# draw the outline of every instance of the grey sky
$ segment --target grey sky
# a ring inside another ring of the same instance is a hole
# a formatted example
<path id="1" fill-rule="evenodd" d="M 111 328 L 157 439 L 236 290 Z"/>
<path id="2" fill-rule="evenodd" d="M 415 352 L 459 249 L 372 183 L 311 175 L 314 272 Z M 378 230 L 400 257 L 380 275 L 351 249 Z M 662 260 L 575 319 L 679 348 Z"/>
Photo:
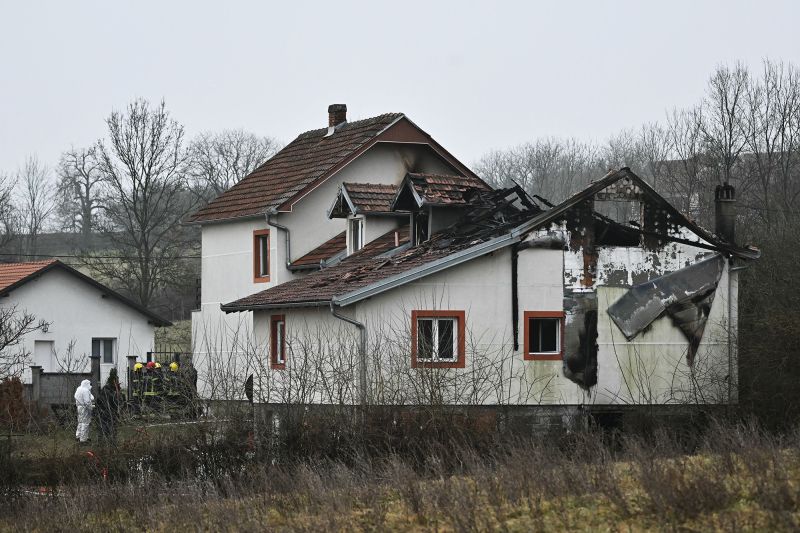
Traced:
<path id="1" fill-rule="evenodd" d="M 800 64 L 800 40 L 797 34 L 799 2 L 466 2 L 275 2 L 152 2 L 0 1 L 0 171 L 12 171 L 32 152 L 52 166 L 64 148 L 89 144 L 105 133 L 104 117 L 137 96 L 165 100 L 174 117 L 186 125 L 189 136 L 204 130 L 242 128 L 289 142 L 298 132 L 325 126 L 328 103 L 347 103 L 351 120 L 391 111 L 404 111 L 465 163 L 471 163 L 486 151 L 549 135 L 602 139 L 619 130 L 662 118 L 667 108 L 690 105 L 701 98 L 708 77 L 717 64 L 739 59 L 757 69 L 763 56 Z"/>

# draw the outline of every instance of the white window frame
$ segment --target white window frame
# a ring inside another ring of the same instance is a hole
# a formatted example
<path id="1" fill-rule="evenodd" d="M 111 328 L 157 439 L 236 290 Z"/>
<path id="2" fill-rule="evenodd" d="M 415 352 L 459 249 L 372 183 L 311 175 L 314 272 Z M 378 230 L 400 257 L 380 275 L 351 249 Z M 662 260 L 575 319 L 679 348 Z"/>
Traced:
<path id="1" fill-rule="evenodd" d="M 348 241 L 348 255 L 355 253 L 364 247 L 364 235 L 365 221 L 364 217 L 359 216 L 357 217 L 349 218 L 347 231 Z M 355 233 L 352 227 L 357 224 L 358 229 Z M 353 238 L 356 237 L 359 244 L 358 248 L 355 247 L 356 239 Z M 354 233 L 358 234 L 354 236 Z"/>
<path id="2" fill-rule="evenodd" d="M 99 351 L 100 361 L 101 364 L 112 365 L 116 365 L 117 361 L 117 348 L 116 346 L 117 342 L 117 338 L 101 337 L 93 337 L 91 351 L 92 349 L 92 355 L 94 355 L 94 345 L 95 341 L 99 341 L 99 345 L 100 349 Z M 105 348 L 106 344 L 105 341 L 111 341 L 112 361 L 107 363 L 105 360 Z"/>
<path id="3" fill-rule="evenodd" d="M 530 321 L 554 321 L 556 324 L 556 349 L 553 351 L 529 351 L 530 346 L 525 347 L 529 355 L 553 355 L 561 353 L 561 334 L 562 324 L 561 322 L 562 318 L 558 317 L 528 317 L 529 324 L 528 326 L 530 333 L 530 337 L 529 341 L 533 339 L 533 327 Z M 541 342 L 541 333 L 539 336 Z"/>
<path id="4" fill-rule="evenodd" d="M 286 363 L 285 344 L 285 319 L 279 320 L 274 321 L 276 338 L 275 343 L 276 350 L 275 359 L 275 364 L 279 364 L 282 365 Z"/>
<path id="5" fill-rule="evenodd" d="M 429 363 L 441 362 L 446 363 L 456 363 L 459 359 L 459 341 L 458 337 L 459 333 L 459 319 L 456 317 L 418 317 L 416 327 L 416 336 L 417 340 L 416 359 L 418 362 Z M 438 334 L 440 321 L 449 321 L 452 325 L 453 339 L 452 354 L 452 358 L 443 358 L 439 357 L 439 336 Z M 424 321 L 429 321 L 433 323 L 432 328 L 432 358 L 421 357 L 419 347 L 421 337 L 419 324 Z"/>
<path id="6" fill-rule="evenodd" d="M 267 277 L 270 275 L 269 268 L 269 258 L 270 234 L 265 234 L 261 235 L 257 235 L 256 238 L 258 243 L 259 263 L 259 268 L 258 277 Z M 265 242 L 266 244 L 266 250 L 265 247 Z"/>

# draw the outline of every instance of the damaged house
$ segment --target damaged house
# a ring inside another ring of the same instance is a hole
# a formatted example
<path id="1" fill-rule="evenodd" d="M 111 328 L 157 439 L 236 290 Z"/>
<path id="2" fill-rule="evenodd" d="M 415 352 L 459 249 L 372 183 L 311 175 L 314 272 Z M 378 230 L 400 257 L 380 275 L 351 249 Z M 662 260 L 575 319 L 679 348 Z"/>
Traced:
<path id="1" fill-rule="evenodd" d="M 687 404 L 724 404 L 737 401 L 736 351 L 738 271 L 760 255 L 756 249 L 734 244 L 735 197 L 732 186 L 717 187 L 717 226 L 712 234 L 685 217 L 629 168 L 611 172 L 558 205 L 530 197 L 519 188 L 492 189 L 403 116 L 376 134 L 362 134 L 361 152 L 345 165 L 326 152 L 327 171 L 314 155 L 338 136 L 372 121 L 338 122 L 331 111 L 330 128 L 305 134 L 194 217 L 203 227 L 203 297 L 205 303 L 208 275 L 213 293 L 193 321 L 195 349 L 205 356 L 205 379 L 212 394 L 223 389 L 214 379 L 233 367 L 242 378 L 253 373 L 256 399 L 266 403 L 413 405 L 436 402 L 461 405 L 526 405 L 588 407 Z M 213 314 L 238 338 L 225 344 L 204 322 Z M 236 257 L 247 266 L 220 268 L 235 255 L 222 250 L 235 244 L 248 250 Z M 315 171 L 313 180 L 292 186 L 288 175 L 304 168 Z M 214 212 L 246 210 L 248 219 L 211 219 Z M 296 156 L 283 154 L 309 135 L 315 144 Z M 240 275 L 254 282 L 267 277 L 262 290 L 248 290 Z M 402 123 L 404 131 L 385 134 Z M 371 159 L 358 162 L 377 148 Z M 281 247 L 271 237 L 281 235 Z"/>

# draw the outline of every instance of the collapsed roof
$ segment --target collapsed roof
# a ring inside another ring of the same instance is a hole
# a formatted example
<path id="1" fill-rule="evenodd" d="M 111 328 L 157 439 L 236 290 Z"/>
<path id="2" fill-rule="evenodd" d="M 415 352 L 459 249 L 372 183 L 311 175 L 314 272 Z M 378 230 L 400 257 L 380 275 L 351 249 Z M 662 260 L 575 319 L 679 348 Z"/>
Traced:
<path id="1" fill-rule="evenodd" d="M 645 182 L 627 168 L 622 168 L 591 184 L 560 204 L 544 210 L 519 187 L 488 191 L 481 187 L 461 189 L 457 205 L 469 205 L 458 222 L 432 236 L 429 240 L 412 247 L 407 242 L 408 229 L 404 228 L 390 232 L 333 266 L 221 306 L 223 311 L 229 312 L 250 310 L 334 304 L 344 306 L 521 241 L 533 230 L 567 218 L 568 214 L 582 209 L 601 191 L 618 189 L 633 190 L 658 208 L 669 225 L 681 225 L 699 237 L 695 240 L 671 236 L 664 231 L 656 235 L 658 239 L 683 243 L 746 259 L 757 259 L 761 253 L 753 248 L 743 248 L 724 241 L 687 218 L 673 207 Z M 623 225 L 590 210 L 590 214 L 608 227 Z M 647 237 L 649 233 L 643 228 L 624 224 L 624 231 Z M 407 177 L 405 184 L 417 188 L 413 177 Z"/>
<path id="2" fill-rule="evenodd" d="M 397 189 L 396 195 L 391 204 L 391 210 L 413 210 L 425 205 L 442 206 L 463 206 L 469 203 L 468 195 L 470 191 L 491 189 L 484 182 L 477 178 L 457 175 L 452 175 L 417 173 L 408 173 L 401 184 Z"/>
<path id="3" fill-rule="evenodd" d="M 411 247 L 408 243 L 409 227 L 405 226 L 388 232 L 335 265 L 310 274 L 305 277 L 287 282 L 222 306 L 222 310 L 226 312 L 299 306 L 327 305 L 336 297 L 410 271 L 488 242 L 499 236 L 503 235 L 541 209 L 517 187 L 495 191 L 475 190 L 470 195 L 470 210 L 459 223 L 434 235 L 422 244 Z"/>

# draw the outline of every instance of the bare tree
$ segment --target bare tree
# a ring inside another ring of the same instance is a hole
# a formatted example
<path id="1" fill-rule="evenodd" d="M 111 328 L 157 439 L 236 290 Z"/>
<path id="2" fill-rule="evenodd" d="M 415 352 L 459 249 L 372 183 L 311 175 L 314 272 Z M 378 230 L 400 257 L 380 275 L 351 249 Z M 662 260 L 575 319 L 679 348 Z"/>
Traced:
<path id="1" fill-rule="evenodd" d="M 79 232 L 82 238 L 82 244 L 85 249 L 90 246 L 92 233 L 97 230 L 99 225 L 97 219 L 103 207 L 101 200 L 103 175 L 100 169 L 101 160 L 98 156 L 98 149 L 94 146 L 87 149 L 80 149 L 72 148 L 62 154 L 58 168 L 58 191 L 60 196 L 59 213 L 65 226 Z"/>
<path id="2" fill-rule="evenodd" d="M 114 111 L 107 120 L 108 140 L 99 142 L 96 149 L 100 160 L 98 168 L 103 180 L 104 194 L 102 199 L 105 213 L 114 232 L 113 249 L 104 253 L 118 256 L 113 260 L 94 260 L 89 256 L 85 259 L 103 277 L 124 288 L 143 305 L 148 306 L 160 290 L 181 280 L 185 264 L 183 257 L 189 247 L 188 232 L 180 226 L 181 219 L 195 206 L 188 191 L 188 181 L 185 175 L 188 157 L 184 144 L 184 127 L 170 117 L 163 101 L 155 107 L 145 100 L 135 100 L 123 111 Z"/>
<path id="3" fill-rule="evenodd" d="M 800 138 L 798 134 L 798 109 L 800 105 L 800 85 L 797 71 L 792 67 L 766 60 L 764 64 L 762 79 L 752 79 L 745 96 L 744 119 L 747 125 L 747 150 L 745 170 L 754 182 L 754 198 L 758 212 L 768 227 L 772 227 L 775 216 L 793 208 L 800 192 L 795 176 Z"/>
<path id="4" fill-rule="evenodd" d="M 477 173 L 491 183 L 497 186 L 509 185 L 513 182 L 518 184 L 530 194 L 542 196 L 553 202 L 561 201 L 586 184 L 590 179 L 597 164 L 596 151 L 593 146 L 571 139 L 544 138 L 504 150 L 493 151 L 481 158 L 474 166 Z"/>
<path id="5" fill-rule="evenodd" d="M 193 141 L 190 148 L 191 160 L 191 174 L 197 188 L 204 197 L 211 198 L 223 192 L 232 186 L 276 153 L 280 147 L 275 138 L 263 137 L 241 130 L 226 130 L 218 133 L 203 133 Z"/>
<path id="6" fill-rule="evenodd" d="M 704 119 L 701 123 L 706 149 L 714 162 L 718 182 L 735 182 L 735 168 L 742 153 L 746 148 L 749 135 L 748 125 L 744 117 L 744 109 L 750 76 L 747 69 L 743 64 L 737 63 L 734 67 L 720 66 L 709 80 L 708 93 L 703 103 Z"/>
<path id="7" fill-rule="evenodd" d="M 56 206 L 56 198 L 50 182 L 50 169 L 44 164 L 40 162 L 36 156 L 29 156 L 24 165 L 18 172 L 17 179 L 18 185 L 21 189 L 20 195 L 22 230 L 25 234 L 24 241 L 24 255 L 36 256 L 37 252 L 37 244 L 38 238 L 45 228 Z"/>
<path id="8" fill-rule="evenodd" d="M 14 193 L 15 181 L 13 177 L 5 174 L 0 174 L 0 249 L 9 252 L 8 246 L 16 236 L 18 228 L 18 214 L 14 202 Z"/>
<path id="9" fill-rule="evenodd" d="M 19 376 L 30 361 L 30 353 L 21 345 L 24 336 L 45 327 L 45 323 L 41 321 L 37 322 L 35 316 L 24 311 L 19 311 L 16 305 L 0 306 L 0 381 L 10 377 Z"/>
<path id="10" fill-rule="evenodd" d="M 674 110 L 667 118 L 667 135 L 672 158 L 666 165 L 665 169 L 667 176 L 665 190 L 670 193 L 671 199 L 679 209 L 697 219 L 702 212 L 701 203 L 701 194 L 705 188 L 703 181 L 703 174 L 705 162 L 703 147 L 702 124 L 702 110 L 698 107 L 682 110 Z"/>

